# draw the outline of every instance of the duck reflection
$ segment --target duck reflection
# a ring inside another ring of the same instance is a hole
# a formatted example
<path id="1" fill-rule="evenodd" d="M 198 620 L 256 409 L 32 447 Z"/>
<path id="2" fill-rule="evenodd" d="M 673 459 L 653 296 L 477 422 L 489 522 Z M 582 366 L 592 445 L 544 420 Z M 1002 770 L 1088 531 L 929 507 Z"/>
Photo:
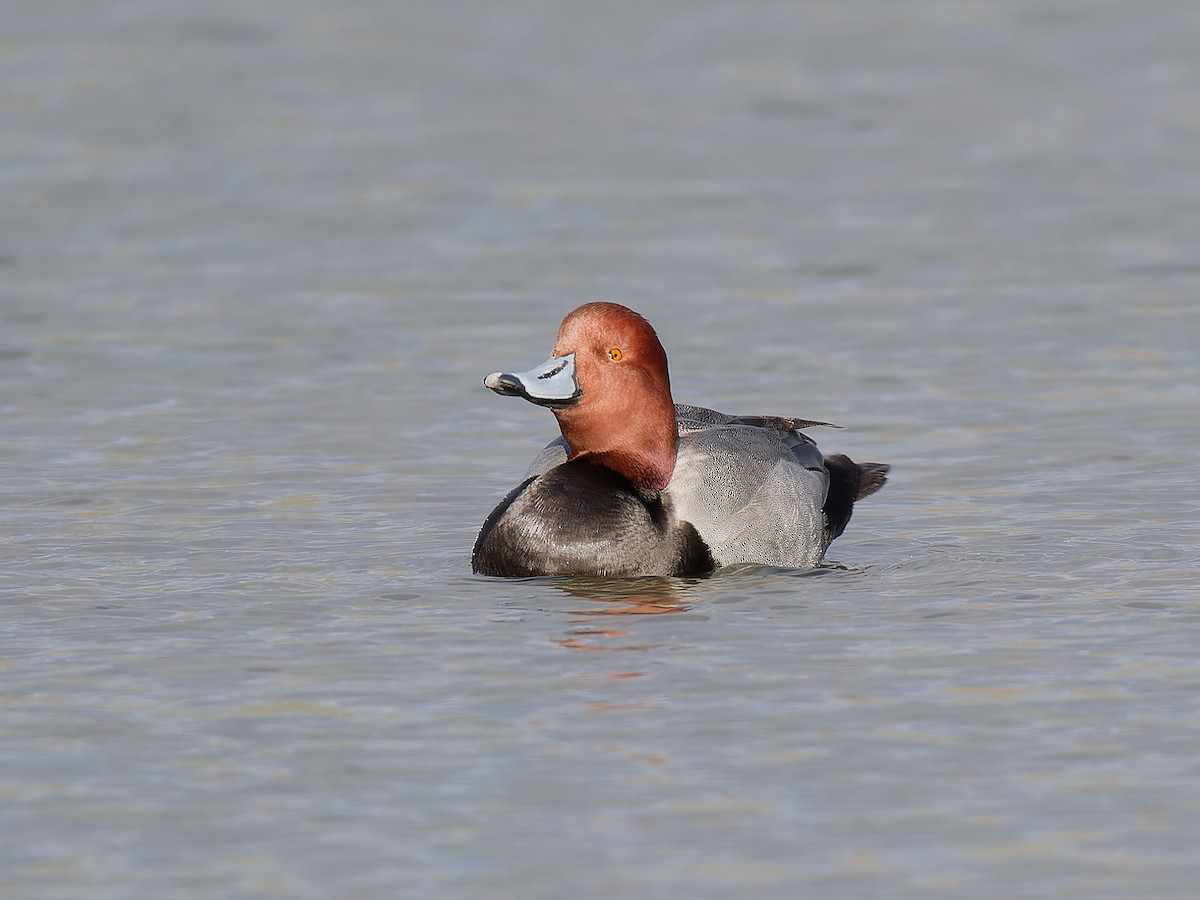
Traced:
<path id="1" fill-rule="evenodd" d="M 699 580 L 664 577 L 640 577 L 621 579 L 575 578 L 554 582 L 553 587 L 570 595 L 596 603 L 597 607 L 574 610 L 576 614 L 587 616 L 618 615 L 657 615 L 687 612 L 691 608 L 687 598 L 687 588 Z"/>
<path id="2" fill-rule="evenodd" d="M 685 595 L 688 582 L 675 578 L 661 577 L 641 577 L 622 579 L 575 578 L 554 582 L 553 587 L 573 597 L 588 601 L 592 606 L 571 610 L 571 616 L 588 617 L 586 625 L 579 623 L 564 637 L 554 642 L 565 648 L 587 652 L 643 652 L 657 649 L 658 644 L 630 644 L 623 641 L 632 632 L 618 627 L 602 627 L 594 624 L 596 616 L 635 616 L 671 614 L 687 612 L 691 607 Z M 610 673 L 610 678 L 636 678 L 645 673 L 633 671 Z"/>

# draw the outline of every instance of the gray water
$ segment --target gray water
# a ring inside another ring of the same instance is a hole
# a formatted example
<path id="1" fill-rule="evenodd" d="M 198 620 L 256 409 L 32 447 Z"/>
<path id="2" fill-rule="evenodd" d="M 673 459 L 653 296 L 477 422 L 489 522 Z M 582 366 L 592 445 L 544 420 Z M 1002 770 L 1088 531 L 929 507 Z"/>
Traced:
<path id="1" fill-rule="evenodd" d="M 1192 2 L 660 2 L 7 2 L 0 17 L 0 889 L 4 897 L 633 897 L 1193 897 L 1200 882 L 1200 598 L 1197 449 L 1200 445 L 1200 9 Z M 826 450 L 894 464 L 887 489 L 863 504 L 819 571 L 739 569 L 692 581 L 495 580 L 470 575 L 468 554 L 479 523 L 556 429 L 548 411 L 483 390 L 483 374 L 544 359 L 562 315 L 592 298 L 621 301 L 647 314 L 665 340 L 677 399 L 730 411 L 831 419 L 846 430 L 813 432 Z"/>

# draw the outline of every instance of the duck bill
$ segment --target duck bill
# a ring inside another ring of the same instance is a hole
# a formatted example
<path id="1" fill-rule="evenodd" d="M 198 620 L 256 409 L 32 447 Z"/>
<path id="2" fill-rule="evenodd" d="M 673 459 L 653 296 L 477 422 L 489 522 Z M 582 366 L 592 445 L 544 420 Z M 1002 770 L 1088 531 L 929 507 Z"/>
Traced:
<path id="1" fill-rule="evenodd" d="M 499 372 L 488 375 L 484 380 L 484 385 L 499 394 L 511 396 L 520 396 L 535 404 L 555 408 L 564 408 L 575 404 L 582 395 L 575 372 L 575 353 L 559 357 L 553 356 L 538 366 L 526 372 L 518 373 Z"/>

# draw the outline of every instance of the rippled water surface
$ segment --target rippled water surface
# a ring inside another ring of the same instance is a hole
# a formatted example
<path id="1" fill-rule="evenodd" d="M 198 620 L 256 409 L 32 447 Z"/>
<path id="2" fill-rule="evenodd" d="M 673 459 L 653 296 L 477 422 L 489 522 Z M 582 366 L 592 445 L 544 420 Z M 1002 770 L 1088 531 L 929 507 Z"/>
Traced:
<path id="1" fill-rule="evenodd" d="M 25 897 L 1190 897 L 1200 882 L 1200 624 L 1197 448 L 1200 444 L 1200 17 L 1193 2 L 749 3 L 159 3 L 10 3 L 0 44 L 0 442 L 0 893 Z M 588 299 L 617 299 L 646 313 L 665 340 L 677 399 L 727 410 L 832 419 L 846 430 L 813 432 L 826 449 L 895 465 L 887 489 L 865 502 L 818 571 L 737 569 L 699 580 L 494 580 L 470 575 L 469 550 L 479 523 L 555 429 L 549 412 L 483 390 L 483 374 L 544 359 L 561 316 Z"/>

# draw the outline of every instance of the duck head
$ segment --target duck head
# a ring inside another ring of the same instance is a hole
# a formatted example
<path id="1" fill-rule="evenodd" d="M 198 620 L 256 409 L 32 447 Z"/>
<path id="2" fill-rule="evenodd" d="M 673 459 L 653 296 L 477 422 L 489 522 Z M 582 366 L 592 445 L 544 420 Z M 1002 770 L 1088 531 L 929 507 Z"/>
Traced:
<path id="1" fill-rule="evenodd" d="M 563 319 L 550 358 L 536 368 L 520 373 L 497 372 L 485 377 L 484 385 L 500 394 L 518 396 L 553 410 L 572 459 L 586 458 L 624 475 L 646 496 L 656 496 L 670 481 L 676 459 L 677 429 L 665 351 L 652 327 L 641 315 L 617 303 L 595 302 L 578 307 Z"/>

